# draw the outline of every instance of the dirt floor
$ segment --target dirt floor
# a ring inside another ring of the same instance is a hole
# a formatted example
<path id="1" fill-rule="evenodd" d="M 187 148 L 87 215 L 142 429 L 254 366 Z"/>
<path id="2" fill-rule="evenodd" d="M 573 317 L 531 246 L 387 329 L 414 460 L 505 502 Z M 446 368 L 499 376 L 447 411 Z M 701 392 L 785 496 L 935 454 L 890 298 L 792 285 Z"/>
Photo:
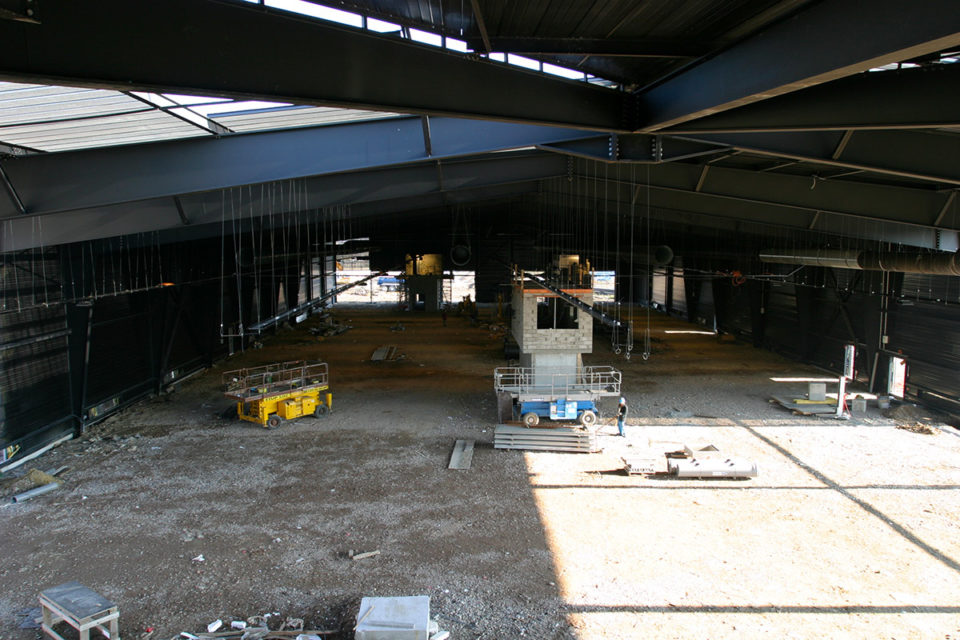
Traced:
<path id="1" fill-rule="evenodd" d="M 0 640 L 35 640 L 38 630 L 19 628 L 40 590 L 75 579 L 119 604 L 121 636 L 129 640 L 166 640 L 219 619 L 230 621 L 270 613 L 274 629 L 285 617 L 305 618 L 307 628 L 345 631 L 325 637 L 349 638 L 362 595 L 430 595 L 432 616 L 456 639 L 779 638 L 960 638 L 960 437 L 922 412 L 901 407 L 903 429 L 873 408 L 846 421 L 797 416 L 768 401 L 771 395 L 801 395 L 806 385 L 771 380 L 824 374 L 732 340 L 694 332 L 698 327 L 654 315 L 651 359 L 616 357 L 600 334 L 587 364 L 613 364 L 624 371 L 624 390 L 632 408 L 627 438 L 617 438 L 609 417 L 602 420 L 602 454 L 568 454 L 493 450 L 493 368 L 502 365 L 502 333 L 453 315 L 443 328 L 438 314 L 414 315 L 356 306 L 338 308 L 335 315 L 353 329 L 318 341 L 302 327 L 265 340 L 265 348 L 240 353 L 164 395 L 124 411 L 18 470 L 70 467 L 59 490 L 27 502 L 0 506 Z M 227 369 L 299 358 L 324 359 L 330 366 L 335 411 L 323 420 L 308 418 L 271 430 L 218 417 L 230 402 L 220 394 L 220 374 Z M 759 477 L 749 480 L 691 480 L 624 474 L 622 455 L 649 455 L 665 468 L 664 452 L 703 441 L 759 465 Z M 447 470 L 450 453 L 458 437 L 478 441 L 470 471 Z M 403 358 L 392 362 L 369 361 L 380 345 L 396 345 Z M 381 554 L 351 561 L 349 551 Z"/>

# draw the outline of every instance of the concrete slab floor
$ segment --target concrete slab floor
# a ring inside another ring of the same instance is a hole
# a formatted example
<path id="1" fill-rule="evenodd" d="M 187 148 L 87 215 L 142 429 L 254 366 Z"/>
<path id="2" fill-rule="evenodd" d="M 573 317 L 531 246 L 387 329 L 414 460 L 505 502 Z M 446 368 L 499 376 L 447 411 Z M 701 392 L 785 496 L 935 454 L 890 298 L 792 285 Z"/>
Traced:
<path id="1" fill-rule="evenodd" d="M 933 436 L 905 431 L 873 409 L 847 422 L 793 416 L 766 401 L 786 387 L 770 378 L 823 374 L 746 345 L 695 333 L 666 333 L 699 329 L 655 314 L 651 360 L 617 358 L 599 337 L 586 364 L 613 364 L 624 371 L 624 387 L 632 408 L 627 438 L 614 437 L 615 426 L 605 417 L 602 455 L 501 452 L 490 448 L 496 414 L 491 371 L 501 364 L 501 334 L 463 318 L 400 314 L 378 308 L 343 307 L 335 312 L 355 329 L 319 342 L 301 328 L 267 339 L 266 348 L 237 355 L 170 394 L 129 409 L 35 462 L 39 469 L 70 464 L 64 488 L 32 501 L 0 507 L 0 639 L 33 640 L 37 631 L 18 629 L 15 612 L 35 605 L 39 590 L 75 579 L 119 604 L 121 637 L 153 640 L 203 630 L 207 623 L 276 611 L 319 628 L 350 628 L 361 596 L 430 595 L 432 615 L 457 638 L 879 638 L 945 638 L 960 635 L 960 491 L 960 437 L 936 429 Z M 216 417 L 229 403 L 217 390 L 222 369 L 299 358 L 320 358 L 329 361 L 335 412 L 324 420 L 304 419 L 270 431 Z M 752 480 L 686 480 L 624 475 L 619 457 L 630 451 L 669 451 L 688 441 L 711 442 L 727 453 L 759 462 L 760 477 Z M 450 450 L 458 437 L 477 440 L 471 471 L 446 470 Z M 376 346 L 395 343 L 406 358 L 395 362 L 368 362 Z M 382 554 L 354 562 L 347 553 L 377 550 Z"/>

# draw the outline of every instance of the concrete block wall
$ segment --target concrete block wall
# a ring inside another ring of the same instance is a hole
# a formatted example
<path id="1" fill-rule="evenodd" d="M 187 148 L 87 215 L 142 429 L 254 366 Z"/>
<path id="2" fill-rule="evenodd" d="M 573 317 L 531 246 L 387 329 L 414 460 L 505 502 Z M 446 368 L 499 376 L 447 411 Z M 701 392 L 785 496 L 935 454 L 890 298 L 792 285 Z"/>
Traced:
<path id="1" fill-rule="evenodd" d="M 513 311 L 512 332 L 523 354 L 546 351 L 553 351 L 575 353 L 587 353 L 592 352 L 593 318 L 577 309 L 577 329 L 537 329 L 537 299 L 554 295 L 542 289 L 521 289 L 515 286 L 512 301 Z M 588 304 L 592 304 L 592 291 L 578 291 L 576 296 Z"/>

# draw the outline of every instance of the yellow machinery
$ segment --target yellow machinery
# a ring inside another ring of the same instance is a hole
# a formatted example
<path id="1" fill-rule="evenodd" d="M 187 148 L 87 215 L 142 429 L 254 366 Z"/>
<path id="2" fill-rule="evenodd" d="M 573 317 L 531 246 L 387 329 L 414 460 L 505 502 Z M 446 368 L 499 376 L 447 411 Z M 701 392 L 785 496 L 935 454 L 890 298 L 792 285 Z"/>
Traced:
<path id="1" fill-rule="evenodd" d="M 328 389 L 329 381 L 327 364 L 322 362 L 292 361 L 251 368 L 225 372 L 222 378 L 226 396 L 237 400 L 237 414 L 240 419 L 256 423 L 268 428 L 276 428 L 285 421 L 309 415 L 319 418 L 323 417 L 332 409 L 332 393 L 320 393 Z"/>

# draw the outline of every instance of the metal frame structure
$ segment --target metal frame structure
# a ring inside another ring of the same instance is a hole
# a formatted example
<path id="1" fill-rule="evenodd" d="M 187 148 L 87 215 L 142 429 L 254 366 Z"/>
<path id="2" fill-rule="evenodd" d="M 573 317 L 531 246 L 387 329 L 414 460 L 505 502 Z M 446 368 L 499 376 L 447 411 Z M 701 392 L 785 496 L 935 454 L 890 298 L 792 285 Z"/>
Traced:
<path id="1" fill-rule="evenodd" d="M 688 0 L 679 11 L 674 0 L 573 0 L 514 3 L 472 0 L 458 13 L 441 1 L 309 0 L 302 4 L 354 12 L 355 27 L 238 0 L 174 0 L 145 7 L 118 0 L 81 6 L 69 0 L 42 0 L 29 16 L 17 5 L 0 13 L 0 81 L 35 86 L 20 103 L 0 98 L 0 249 L 7 264 L 46 254 L 64 258 L 62 273 L 45 276 L 67 288 L 73 257 L 88 261 L 86 279 L 104 281 L 113 241 L 123 242 L 125 257 L 136 234 L 150 234 L 155 250 L 197 246 L 168 293 L 138 288 L 126 292 L 129 309 L 65 294 L 73 414 L 84 414 L 89 376 L 98 376 L 98 334 L 108 322 L 162 308 L 166 313 L 141 368 L 152 372 L 149 380 L 113 385 L 94 404 L 117 397 L 122 404 L 157 387 L 188 354 L 192 370 L 231 346 L 208 344 L 201 296 L 172 295 L 183 286 L 201 286 L 218 268 L 204 259 L 223 232 L 230 196 L 242 194 L 235 230 L 270 229 L 275 217 L 343 206 L 374 230 L 369 246 L 449 242 L 441 225 L 453 207 L 475 207 L 477 226 L 505 225 L 502 235 L 477 233 L 471 266 L 490 275 L 497 252 L 522 254 L 521 238 L 543 207 L 562 204 L 578 215 L 586 208 L 626 214 L 680 238 L 726 238 L 723 260 L 749 261 L 748 248 L 816 242 L 824 246 L 892 251 L 955 251 L 960 243 L 960 16 L 951 0 L 907 4 L 894 0 Z M 891 302 L 902 281 L 896 276 L 870 290 L 882 318 L 909 315 Z M 715 256 L 693 241 L 678 267 L 664 267 L 664 277 L 684 278 Z M 751 325 L 762 344 L 766 279 L 748 282 Z M 938 303 L 952 288 L 905 278 L 902 287 Z M 296 181 L 300 200 L 269 202 L 260 194 Z M 848 328 L 846 280 L 810 275 L 837 290 Z M 211 100 L 236 102 L 238 113 L 213 115 L 202 106 Z M 809 291 L 795 296 L 802 323 L 813 324 Z M 268 100 L 265 111 L 240 113 L 240 103 Z M 866 329 L 864 339 L 872 345 L 887 337 L 885 329 Z M 142 246 L 131 254 L 147 263 L 152 250 Z M 266 36 L 277 46 L 250 48 Z M 939 311 L 923 308 L 933 327 Z M 439 46 L 413 38 L 426 32 Z"/>
<path id="2" fill-rule="evenodd" d="M 583 400 L 620 396 L 622 373 L 610 366 L 586 366 L 574 373 L 555 373 L 549 375 L 549 382 L 543 382 L 544 375 L 536 375 L 534 368 L 512 367 L 496 368 L 494 372 L 494 388 L 497 393 L 509 393 L 513 397 L 523 401 L 542 399 L 546 396 L 553 398 L 565 398 Z"/>

